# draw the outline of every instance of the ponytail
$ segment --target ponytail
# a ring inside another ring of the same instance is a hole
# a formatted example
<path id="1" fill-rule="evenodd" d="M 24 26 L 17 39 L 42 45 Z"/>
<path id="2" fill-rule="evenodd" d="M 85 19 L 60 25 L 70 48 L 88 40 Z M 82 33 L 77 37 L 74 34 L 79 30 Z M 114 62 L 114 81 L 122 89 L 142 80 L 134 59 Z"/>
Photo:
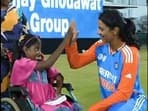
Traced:
<path id="1" fill-rule="evenodd" d="M 136 35 L 136 27 L 133 21 L 127 18 L 123 19 L 125 20 L 125 34 L 124 41 L 125 41 L 127 45 L 132 46 L 134 46 L 138 49 L 140 49 L 140 45 L 138 39 L 138 37 Z"/>

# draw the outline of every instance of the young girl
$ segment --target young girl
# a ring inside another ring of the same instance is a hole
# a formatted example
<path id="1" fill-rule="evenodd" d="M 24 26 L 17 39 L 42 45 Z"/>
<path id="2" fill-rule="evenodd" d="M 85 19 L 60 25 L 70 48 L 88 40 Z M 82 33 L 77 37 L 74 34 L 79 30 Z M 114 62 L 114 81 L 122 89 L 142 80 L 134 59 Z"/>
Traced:
<path id="1" fill-rule="evenodd" d="M 33 35 L 29 34 L 28 35 L 22 36 L 19 41 L 18 43 L 19 53 L 18 59 L 15 61 L 13 66 L 11 78 L 11 84 L 14 85 L 18 85 L 24 87 L 28 90 L 31 100 L 34 105 L 34 107 L 32 107 L 33 111 L 59 111 L 60 109 L 66 111 L 76 111 L 75 109 L 76 105 L 71 103 L 67 101 L 62 102 L 61 104 L 53 105 L 49 105 L 45 104 L 47 101 L 52 100 L 56 98 L 60 95 L 63 82 L 63 78 L 61 75 L 55 68 L 51 67 L 55 62 L 64 48 L 65 44 L 68 39 L 66 36 L 63 41 L 53 54 L 46 60 L 39 60 L 41 56 L 41 42 L 39 38 Z M 58 87 L 56 91 L 55 88 L 53 88 L 52 84 L 54 81 L 55 79 Z M 50 77 L 50 81 L 48 80 Z"/>
<path id="2" fill-rule="evenodd" d="M 92 105 L 89 109 L 89 111 L 146 111 L 146 108 L 147 100 L 142 89 L 139 77 L 139 45 L 136 40 L 135 35 L 135 26 L 133 22 L 129 19 L 124 19 L 121 15 L 117 10 L 104 10 L 104 12 L 100 14 L 98 21 L 99 27 L 98 33 L 102 36 L 101 40 L 98 41 L 91 46 L 88 50 L 83 53 L 78 53 L 77 48 L 76 37 L 77 33 L 74 22 L 71 26 L 74 28 L 71 28 L 73 32 L 73 34 L 68 36 L 73 36 L 72 40 L 69 42 L 72 44 L 67 45 L 66 50 L 67 55 L 69 63 L 72 69 L 73 68 L 79 68 L 84 66 L 94 61 L 98 62 L 97 63 L 98 72 L 98 79 L 100 83 L 100 88 L 101 94 L 103 99 Z"/>

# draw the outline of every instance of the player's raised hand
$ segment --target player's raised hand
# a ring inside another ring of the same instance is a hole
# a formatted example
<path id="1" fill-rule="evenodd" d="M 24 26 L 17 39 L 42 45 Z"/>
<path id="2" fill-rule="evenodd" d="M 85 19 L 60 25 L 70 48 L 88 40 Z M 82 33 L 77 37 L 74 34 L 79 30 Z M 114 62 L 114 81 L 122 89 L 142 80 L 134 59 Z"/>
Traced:
<path id="1" fill-rule="evenodd" d="M 71 38 L 69 39 L 68 43 L 70 46 L 72 43 L 76 42 L 77 36 L 78 36 L 78 32 L 76 28 L 76 24 L 73 20 L 70 24 L 68 31 L 66 35 L 67 38 L 67 36 Z"/>

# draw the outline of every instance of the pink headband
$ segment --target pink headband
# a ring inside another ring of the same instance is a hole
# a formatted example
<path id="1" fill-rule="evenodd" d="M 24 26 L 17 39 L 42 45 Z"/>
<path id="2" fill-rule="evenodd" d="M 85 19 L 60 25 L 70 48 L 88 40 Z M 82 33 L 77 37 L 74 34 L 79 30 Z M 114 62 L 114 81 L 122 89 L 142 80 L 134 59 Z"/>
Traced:
<path id="1" fill-rule="evenodd" d="M 24 46 L 26 46 L 32 39 L 37 38 L 35 39 L 39 40 L 39 37 L 33 37 L 29 38 L 25 43 Z"/>

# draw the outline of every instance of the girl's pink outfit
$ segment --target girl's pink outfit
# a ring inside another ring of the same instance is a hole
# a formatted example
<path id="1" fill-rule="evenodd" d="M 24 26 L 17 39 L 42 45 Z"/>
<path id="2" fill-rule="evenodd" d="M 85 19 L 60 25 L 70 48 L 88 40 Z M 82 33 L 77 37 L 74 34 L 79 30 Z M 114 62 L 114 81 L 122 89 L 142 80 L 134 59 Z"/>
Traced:
<path id="1" fill-rule="evenodd" d="M 69 108 L 69 111 L 73 111 L 72 108 L 72 104 L 67 101 L 66 101 L 61 104 L 53 106 L 52 105 L 48 105 L 44 104 L 46 101 L 51 100 L 55 98 L 56 98 L 56 93 L 54 87 L 50 84 L 51 83 L 55 80 L 55 78 L 59 72 L 53 67 L 48 69 L 50 70 L 46 71 L 40 71 L 40 72 L 36 70 L 35 69 L 38 61 L 33 60 L 26 58 L 22 58 L 20 59 L 15 61 L 12 72 L 11 79 L 10 81 L 12 85 L 18 85 L 24 87 L 28 90 L 30 98 L 34 105 L 40 108 L 44 111 L 54 111 L 60 107 L 65 107 Z M 50 83 L 49 83 L 47 78 L 49 77 L 50 79 Z"/>

